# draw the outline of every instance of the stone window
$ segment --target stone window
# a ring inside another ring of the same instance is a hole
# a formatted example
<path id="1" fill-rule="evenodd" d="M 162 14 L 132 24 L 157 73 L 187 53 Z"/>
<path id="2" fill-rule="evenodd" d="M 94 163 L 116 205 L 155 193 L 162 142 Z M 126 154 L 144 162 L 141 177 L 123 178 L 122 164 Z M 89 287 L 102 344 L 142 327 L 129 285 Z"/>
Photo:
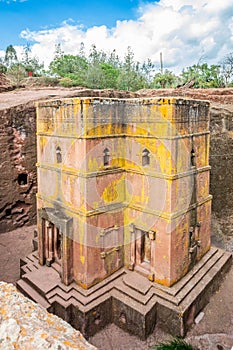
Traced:
<path id="1" fill-rule="evenodd" d="M 61 148 L 58 146 L 56 149 L 56 155 L 57 163 L 62 163 L 62 157 Z"/>
<path id="2" fill-rule="evenodd" d="M 142 153 L 142 166 L 146 166 L 150 164 L 150 151 L 149 153 L 148 149 L 144 149 Z"/>
<path id="3" fill-rule="evenodd" d="M 108 148 L 105 148 L 103 154 L 103 160 L 104 166 L 108 166 L 109 165 L 110 157 L 110 153 Z"/>
<path id="4" fill-rule="evenodd" d="M 195 155 L 196 157 L 194 149 L 192 147 L 191 154 L 191 166 L 195 166 L 196 165 L 195 162 L 196 164 L 195 159 Z"/>
<path id="5" fill-rule="evenodd" d="M 26 173 L 22 173 L 18 175 L 18 184 L 21 185 L 27 185 L 28 181 L 28 175 Z"/>

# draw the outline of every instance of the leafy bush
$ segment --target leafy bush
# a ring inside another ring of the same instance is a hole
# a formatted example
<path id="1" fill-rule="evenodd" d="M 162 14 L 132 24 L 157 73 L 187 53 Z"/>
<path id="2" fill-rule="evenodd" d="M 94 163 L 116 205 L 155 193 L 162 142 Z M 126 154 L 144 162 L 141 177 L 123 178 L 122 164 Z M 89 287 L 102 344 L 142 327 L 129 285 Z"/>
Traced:
<path id="1" fill-rule="evenodd" d="M 7 67 L 3 64 L 0 62 L 0 73 L 6 73 L 7 69 Z"/>

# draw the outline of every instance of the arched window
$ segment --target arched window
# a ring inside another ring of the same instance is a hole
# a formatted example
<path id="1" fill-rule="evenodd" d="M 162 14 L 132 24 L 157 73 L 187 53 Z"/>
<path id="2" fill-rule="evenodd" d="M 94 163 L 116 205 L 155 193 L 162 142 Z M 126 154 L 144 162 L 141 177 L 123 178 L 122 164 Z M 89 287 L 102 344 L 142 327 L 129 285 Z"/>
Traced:
<path id="1" fill-rule="evenodd" d="M 58 146 L 56 149 L 56 155 L 57 163 L 62 163 L 62 157 L 61 148 Z"/>
<path id="2" fill-rule="evenodd" d="M 195 151 L 192 147 L 191 154 L 191 166 L 195 166 L 196 165 L 195 162 L 196 164 L 195 157 Z"/>
<path id="3" fill-rule="evenodd" d="M 150 164 L 150 152 L 146 149 L 144 149 L 142 153 L 142 166 L 145 166 Z"/>
<path id="4" fill-rule="evenodd" d="M 108 166 L 109 164 L 110 157 L 110 153 L 108 148 L 105 148 L 103 154 L 104 152 L 103 159 L 104 166 Z"/>

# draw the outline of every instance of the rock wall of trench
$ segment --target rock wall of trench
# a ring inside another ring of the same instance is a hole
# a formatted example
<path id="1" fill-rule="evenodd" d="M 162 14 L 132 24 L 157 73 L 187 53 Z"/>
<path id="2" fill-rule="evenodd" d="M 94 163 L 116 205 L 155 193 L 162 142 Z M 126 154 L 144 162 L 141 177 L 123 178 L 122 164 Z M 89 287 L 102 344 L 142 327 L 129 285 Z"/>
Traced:
<path id="1" fill-rule="evenodd" d="M 0 110 L 0 143 L 1 147 L 0 156 L 0 168 L 1 172 L 0 181 L 0 233 L 12 230 L 22 226 L 35 224 L 36 216 L 36 202 L 35 198 L 36 190 L 36 169 L 35 165 L 36 161 L 36 127 L 35 108 L 33 104 L 11 107 L 10 109 Z"/>
<path id="2" fill-rule="evenodd" d="M 10 231 L 24 225 L 32 225 L 36 223 L 36 165 L 36 113 L 34 104 L 31 102 L 25 105 L 21 105 L 2 110 L 0 110 L 0 143 L 1 147 L 0 158 L 1 175 L 0 180 L 0 233 Z M 233 88 L 231 96 L 228 91 L 225 97 L 222 92 L 215 97 L 210 93 L 211 107 L 210 114 L 211 118 L 210 127 L 211 134 L 210 151 L 211 179 L 210 188 L 210 192 L 213 196 L 213 211 L 218 217 L 232 214 L 233 208 L 233 172 L 232 168 L 233 146 Z M 78 96 L 101 96 L 123 98 L 129 97 L 154 96 L 162 93 L 164 95 L 179 95 L 173 91 L 147 90 L 136 94 L 125 92 L 101 91 L 88 90 L 79 92 Z M 194 97 L 189 90 L 189 98 L 209 99 L 208 92 L 201 95 L 200 91 L 193 90 Z M 217 94 L 217 89 L 213 91 Z"/>
<path id="3" fill-rule="evenodd" d="M 213 196 L 212 208 L 217 217 L 231 215 L 233 211 L 233 134 L 233 105 L 219 105 L 213 104 L 211 107 L 211 117 L 210 130 L 211 134 L 210 149 L 211 181 L 210 182 L 210 192 Z"/>

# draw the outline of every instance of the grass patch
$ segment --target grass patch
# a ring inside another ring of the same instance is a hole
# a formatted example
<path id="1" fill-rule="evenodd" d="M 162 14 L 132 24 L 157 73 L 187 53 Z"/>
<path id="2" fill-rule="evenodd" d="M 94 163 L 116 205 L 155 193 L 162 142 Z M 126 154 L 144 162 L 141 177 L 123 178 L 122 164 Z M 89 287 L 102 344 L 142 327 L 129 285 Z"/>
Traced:
<path id="1" fill-rule="evenodd" d="M 160 343 L 157 345 L 153 346 L 153 348 L 151 349 L 158 350 L 194 350 L 194 348 L 189 344 L 187 342 L 180 338 L 174 338 L 174 339 L 168 342 L 164 342 Z"/>

